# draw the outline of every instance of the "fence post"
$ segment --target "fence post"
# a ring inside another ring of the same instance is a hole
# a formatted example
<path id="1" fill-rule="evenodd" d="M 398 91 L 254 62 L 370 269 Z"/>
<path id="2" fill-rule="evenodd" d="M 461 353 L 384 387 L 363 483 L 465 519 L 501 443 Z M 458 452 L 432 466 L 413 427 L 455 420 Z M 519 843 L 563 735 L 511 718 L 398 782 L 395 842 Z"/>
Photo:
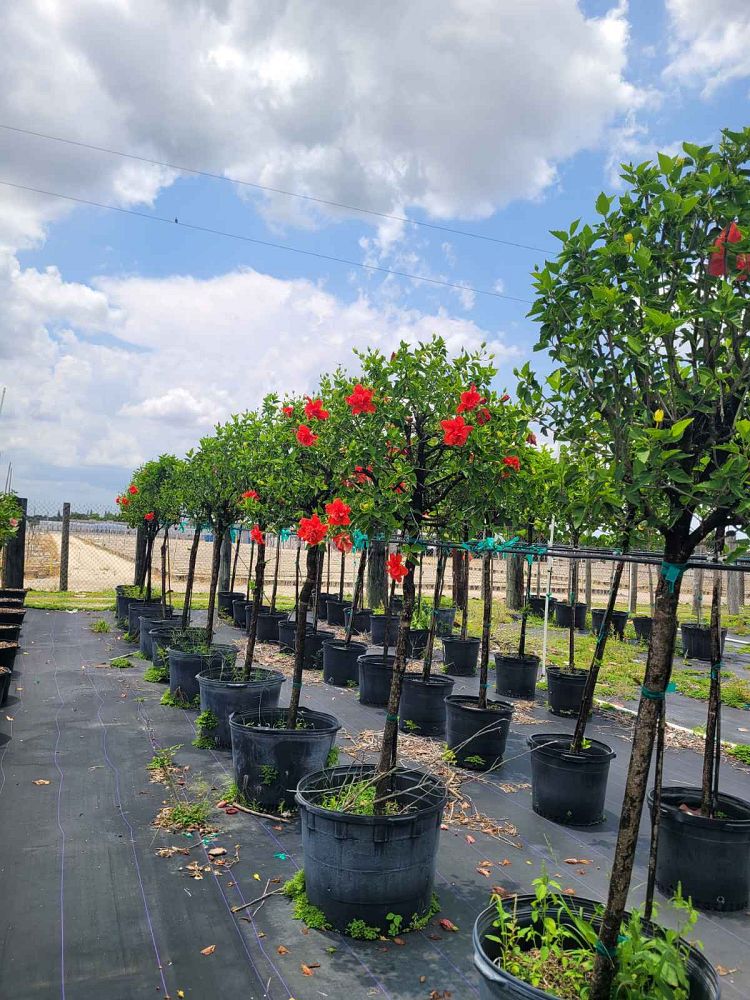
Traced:
<path id="1" fill-rule="evenodd" d="M 60 568 L 59 591 L 68 591 L 69 548 L 70 522 L 70 516 L 71 506 L 69 502 L 63 503 L 60 560 Z"/>
<path id="2" fill-rule="evenodd" d="M 18 497 L 16 500 L 22 511 L 22 516 L 15 534 L 9 539 L 4 548 L 4 570 L 3 574 L 4 586 L 10 588 L 23 588 L 24 584 L 26 528 L 27 499 Z"/>
<path id="3" fill-rule="evenodd" d="M 639 564 L 635 562 L 630 563 L 629 586 L 629 611 L 632 615 L 636 612 L 638 599 L 638 572 Z"/>

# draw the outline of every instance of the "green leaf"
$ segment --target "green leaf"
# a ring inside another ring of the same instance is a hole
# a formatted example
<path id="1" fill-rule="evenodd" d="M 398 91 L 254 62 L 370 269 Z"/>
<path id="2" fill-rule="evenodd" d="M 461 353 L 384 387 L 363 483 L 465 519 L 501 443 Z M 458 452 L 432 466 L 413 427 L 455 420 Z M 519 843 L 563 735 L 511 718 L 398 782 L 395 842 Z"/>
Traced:
<path id="1" fill-rule="evenodd" d="M 613 199 L 609 197 L 603 192 L 599 194 L 596 203 L 596 211 L 603 216 L 606 216 L 609 212 L 610 206 Z"/>
<path id="2" fill-rule="evenodd" d="M 694 418 L 690 417 L 676 422 L 670 429 L 671 436 L 673 440 L 679 440 L 683 435 L 688 426 L 693 423 Z"/>

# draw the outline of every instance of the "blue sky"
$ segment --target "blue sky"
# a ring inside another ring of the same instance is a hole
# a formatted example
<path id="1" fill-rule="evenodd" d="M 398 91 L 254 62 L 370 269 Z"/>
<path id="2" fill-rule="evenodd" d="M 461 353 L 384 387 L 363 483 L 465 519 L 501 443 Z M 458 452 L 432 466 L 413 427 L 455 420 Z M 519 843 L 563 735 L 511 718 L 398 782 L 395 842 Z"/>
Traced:
<path id="1" fill-rule="evenodd" d="M 40 69 L 30 36 L 9 13 L 5 32 L 18 37 L 12 87 L 0 105 L 0 122 L 282 187 L 555 251 L 549 231 L 591 214 L 598 191 L 615 189 L 618 159 L 645 159 L 684 140 L 715 142 L 721 127 L 746 125 L 749 69 L 739 39 L 750 37 L 749 16 L 726 3 L 532 0 L 520 11 L 512 3 L 448 3 L 425 41 L 425 21 L 386 4 L 382 37 L 364 41 L 368 28 L 347 12 L 333 28 L 290 1 L 287 21 L 262 3 L 245 19 L 231 16 L 225 3 L 195 5 L 194 25 L 166 0 L 104 22 L 93 0 L 41 28 L 79 68 L 74 75 L 66 62 Z M 530 356 L 536 333 L 522 302 L 437 287 L 98 209 L 72 206 L 0 190 L 7 213 L 0 231 L 15 312 L 27 326 L 37 361 L 19 365 L 0 432 L 3 465 L 12 456 L 18 489 L 51 506 L 64 499 L 104 506 L 134 463 L 167 448 L 184 449 L 230 412 L 256 403 L 265 387 L 311 388 L 317 371 L 346 359 L 350 342 L 366 343 L 368 322 L 377 343 L 446 326 L 458 347 L 486 336 L 500 351 L 501 383 L 512 383 L 512 368 Z M 545 254 L 419 227 L 388 227 L 376 218 L 306 206 L 282 195 L 270 198 L 227 181 L 159 173 L 109 155 L 0 131 L 0 178 L 274 242 L 531 298 L 530 270 Z M 213 67 L 194 94 L 178 79 L 194 61 L 203 73 L 208 51 Z M 163 56 L 143 40 L 174 23 L 175 48 Z M 195 111 L 219 74 L 208 110 Z M 249 67 L 261 83 L 243 94 Z M 207 360 L 202 381 L 194 370 L 196 355 Z M 207 361 L 223 355 L 227 372 Z M 7 346 L 19 328 L 1 331 Z"/>

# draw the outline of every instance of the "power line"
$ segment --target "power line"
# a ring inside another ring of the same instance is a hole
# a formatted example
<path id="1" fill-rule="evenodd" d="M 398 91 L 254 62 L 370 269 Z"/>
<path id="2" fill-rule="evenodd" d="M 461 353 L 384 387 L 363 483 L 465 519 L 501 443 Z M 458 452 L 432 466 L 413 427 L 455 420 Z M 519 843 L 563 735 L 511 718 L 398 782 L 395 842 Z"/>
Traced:
<path id="1" fill-rule="evenodd" d="M 323 205 L 426 228 L 455 235 L 545 254 L 553 254 L 554 250 L 502 239 L 497 237 L 409 218 L 351 205 L 227 176 L 213 172 L 150 158 L 128 152 L 0 123 L 0 129 L 34 137 L 156 165 L 181 172 L 240 185 L 271 193 L 278 194 Z"/>
<path id="2" fill-rule="evenodd" d="M 283 250 L 328 261 L 347 265 L 431 284 L 522 303 L 531 304 L 530 300 L 468 285 L 401 271 L 279 243 L 254 238 L 243 234 L 233 233 L 157 215 L 142 212 L 61 193 L 24 185 L 0 179 L 0 185 L 19 190 L 61 199 L 75 203 L 165 224 L 172 226 L 176 225 L 188 230 L 232 239 L 270 248 Z"/>

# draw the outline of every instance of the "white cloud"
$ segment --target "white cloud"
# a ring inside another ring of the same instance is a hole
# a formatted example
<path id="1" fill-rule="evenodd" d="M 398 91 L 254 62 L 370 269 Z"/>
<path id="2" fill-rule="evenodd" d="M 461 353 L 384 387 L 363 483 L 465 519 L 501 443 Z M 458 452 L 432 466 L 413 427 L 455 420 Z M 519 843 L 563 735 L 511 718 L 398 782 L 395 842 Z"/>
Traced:
<path id="1" fill-rule="evenodd" d="M 602 17 L 586 17 L 575 0 L 413 0 L 366 4 L 337 0 L 298 0 L 269 4 L 143 0 L 102 4 L 100 0 L 38 0 L 0 7 L 3 59 L 0 63 L 0 121 L 95 143 L 395 214 L 417 207 L 438 218 L 486 216 L 512 199 L 536 197 L 554 181 L 558 162 L 598 144 L 615 119 L 641 102 L 644 95 L 626 80 L 627 5 L 621 0 Z M 175 173 L 108 155 L 0 131 L 0 156 L 5 180 L 124 205 L 149 203 Z M 42 238 L 44 224 L 71 208 L 52 199 L 0 189 L 0 240 L 13 247 Z M 265 207 L 284 221 L 309 221 L 310 206 L 276 195 Z M 401 236 L 402 225 L 383 220 L 381 238 L 384 248 Z"/>
<path id="2" fill-rule="evenodd" d="M 704 96 L 709 96 L 725 84 L 750 76 L 750 10 L 747 5 L 729 0 L 667 0 L 672 38 L 670 62 L 666 70 L 666 76 L 684 85 L 702 86 Z"/>

